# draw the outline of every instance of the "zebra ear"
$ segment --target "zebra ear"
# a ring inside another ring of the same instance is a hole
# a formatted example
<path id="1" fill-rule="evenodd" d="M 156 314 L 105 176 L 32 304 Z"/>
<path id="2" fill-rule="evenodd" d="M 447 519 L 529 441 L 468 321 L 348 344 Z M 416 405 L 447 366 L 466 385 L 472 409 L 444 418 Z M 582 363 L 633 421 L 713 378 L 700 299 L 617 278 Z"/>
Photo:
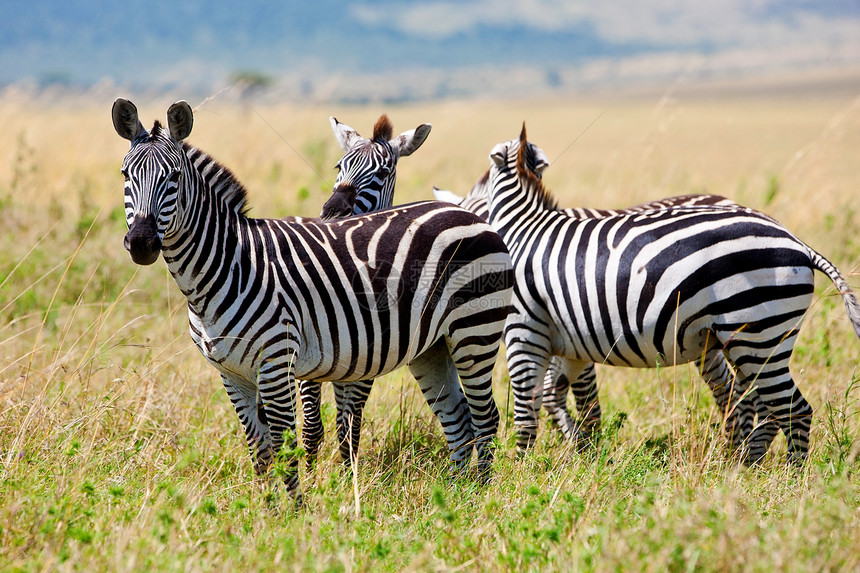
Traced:
<path id="1" fill-rule="evenodd" d="M 507 157 L 507 149 L 504 143 L 497 144 L 492 150 L 489 157 L 493 164 L 494 164 L 498 167 L 504 167 Z"/>
<path id="2" fill-rule="evenodd" d="M 443 190 L 433 186 L 433 193 L 435 200 L 440 201 L 446 202 L 458 205 L 464 201 L 464 197 L 462 197 L 448 190 Z"/>
<path id="3" fill-rule="evenodd" d="M 535 163 L 534 171 L 537 175 L 541 176 L 543 171 L 550 165 L 548 158 L 543 150 L 535 145 L 531 143 L 527 144 L 530 146 L 534 155 L 534 159 Z"/>
<path id="4" fill-rule="evenodd" d="M 193 125 L 193 112 L 189 104 L 185 100 L 180 100 L 171 105 L 167 112 L 168 127 L 171 137 L 177 141 L 182 141 L 190 135 Z"/>
<path id="5" fill-rule="evenodd" d="M 397 152 L 398 156 L 408 156 L 420 147 L 424 142 L 430 133 L 432 126 L 431 124 L 421 124 L 415 129 L 404 132 L 390 141 L 393 149 Z"/>
<path id="6" fill-rule="evenodd" d="M 343 151 L 348 152 L 354 147 L 356 143 L 363 138 L 359 135 L 357 131 L 345 124 L 339 122 L 333 115 L 330 119 L 330 123 L 337 141 Z"/>
<path id="7" fill-rule="evenodd" d="M 141 133 L 145 131 L 138 117 L 138 111 L 135 105 L 130 101 L 123 98 L 117 98 L 113 104 L 112 109 L 112 118 L 115 129 L 120 136 L 130 141 L 134 141 Z"/>

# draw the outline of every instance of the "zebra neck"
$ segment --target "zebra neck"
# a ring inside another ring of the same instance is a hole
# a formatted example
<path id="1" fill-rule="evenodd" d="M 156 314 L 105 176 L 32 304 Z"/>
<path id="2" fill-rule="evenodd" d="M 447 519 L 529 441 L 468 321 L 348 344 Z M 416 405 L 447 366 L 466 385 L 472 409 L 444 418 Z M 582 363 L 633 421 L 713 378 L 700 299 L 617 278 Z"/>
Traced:
<path id="1" fill-rule="evenodd" d="M 395 179 L 392 171 L 392 177 L 387 181 L 386 181 L 381 190 L 377 210 L 384 209 L 393 206 L 393 198 L 396 180 Z"/>
<path id="2" fill-rule="evenodd" d="M 395 179 L 392 175 L 387 181 L 385 181 L 379 191 L 369 190 L 362 190 L 356 197 L 354 211 L 355 214 L 364 214 L 391 207 L 393 204 L 393 198 L 395 183 Z"/>
<path id="3" fill-rule="evenodd" d="M 491 171 L 489 190 L 487 194 L 488 219 L 492 226 L 509 246 L 520 239 L 523 235 L 527 235 L 532 227 L 546 216 L 549 211 L 556 211 L 547 203 L 543 194 L 536 193 L 534 188 L 529 185 L 525 185 L 515 172 L 498 170 L 494 168 Z"/>
<path id="4" fill-rule="evenodd" d="M 180 192 L 174 221 L 165 237 L 163 244 L 163 254 L 168 267 L 177 285 L 186 297 L 192 310 L 201 317 L 220 305 L 221 300 L 228 296 L 232 286 L 225 278 L 243 256 L 241 238 L 243 225 L 247 227 L 247 219 L 229 199 L 233 198 L 232 182 L 224 179 L 224 174 L 218 172 L 219 165 L 211 159 L 194 161 L 195 156 L 189 153 L 189 168 Z"/>

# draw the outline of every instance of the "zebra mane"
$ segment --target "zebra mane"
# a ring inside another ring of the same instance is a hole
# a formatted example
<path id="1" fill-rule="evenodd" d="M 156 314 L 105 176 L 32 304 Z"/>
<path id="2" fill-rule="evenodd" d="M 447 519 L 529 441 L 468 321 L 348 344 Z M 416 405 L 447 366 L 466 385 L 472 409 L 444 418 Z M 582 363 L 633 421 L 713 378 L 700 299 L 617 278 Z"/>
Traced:
<path id="1" fill-rule="evenodd" d="M 387 115 L 383 113 L 379 118 L 374 126 L 372 140 L 377 142 L 382 141 L 387 141 L 391 139 L 393 134 L 393 127 Z"/>
<path id="2" fill-rule="evenodd" d="M 528 156 L 532 151 L 526 138 L 526 128 L 524 122 L 520 137 L 520 146 L 518 151 L 516 168 L 519 181 L 523 189 L 524 193 L 534 197 L 539 207 L 546 210 L 554 210 L 558 208 L 558 204 L 556 200 L 544 185 L 542 179 L 536 175 L 534 171 L 530 166 L 535 165 L 535 158 Z"/>
<path id="3" fill-rule="evenodd" d="M 201 150 L 183 141 L 180 144 L 183 151 L 200 174 L 211 193 L 217 198 L 230 210 L 242 216 L 246 216 L 249 209 L 247 202 L 247 190 L 235 175 L 229 169 Z"/>
<path id="4" fill-rule="evenodd" d="M 213 195 L 218 199 L 229 209 L 242 216 L 246 216 L 249 209 L 247 202 L 247 190 L 234 174 L 229 169 L 201 150 L 189 144 L 185 140 L 179 143 L 180 149 L 189 159 L 194 167 L 198 172 Z M 170 135 L 157 119 L 148 134 L 144 129 L 136 143 L 150 143 L 160 139 L 171 139 Z"/>
<path id="5" fill-rule="evenodd" d="M 150 139 L 154 139 L 157 137 L 161 136 L 163 131 L 163 127 L 159 120 L 155 120 L 152 128 L 150 131 Z"/>
<path id="6" fill-rule="evenodd" d="M 155 120 L 152 128 L 148 133 L 144 128 L 135 141 L 135 143 L 141 143 L 152 142 L 161 137 L 164 133 L 164 129 L 159 120 Z"/>

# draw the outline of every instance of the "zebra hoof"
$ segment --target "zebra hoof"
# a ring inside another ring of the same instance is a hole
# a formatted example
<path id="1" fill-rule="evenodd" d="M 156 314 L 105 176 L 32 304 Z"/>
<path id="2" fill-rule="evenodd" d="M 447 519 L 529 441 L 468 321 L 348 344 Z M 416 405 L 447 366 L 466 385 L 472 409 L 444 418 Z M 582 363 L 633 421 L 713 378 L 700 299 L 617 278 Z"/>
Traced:
<path id="1" fill-rule="evenodd" d="M 298 483 L 298 477 L 294 476 L 287 478 L 281 478 L 270 473 L 260 479 L 258 485 L 263 498 L 268 506 L 278 509 L 284 510 L 299 510 L 303 508 L 304 504 L 303 495 Z"/>
<path id="2" fill-rule="evenodd" d="M 769 440 L 749 440 L 744 440 L 738 445 L 732 446 L 730 450 L 732 457 L 745 467 L 758 467 L 762 465 L 766 457 L 770 444 Z"/>
<path id="3" fill-rule="evenodd" d="M 743 465 L 747 467 L 758 467 L 762 465 L 765 459 L 767 452 L 767 448 L 765 447 L 753 445 L 749 447 L 745 448 L 745 454 L 742 459 Z"/>
<path id="4" fill-rule="evenodd" d="M 469 458 L 465 458 L 463 459 L 451 459 L 448 474 L 449 481 L 454 482 L 461 481 L 470 477 Z"/>

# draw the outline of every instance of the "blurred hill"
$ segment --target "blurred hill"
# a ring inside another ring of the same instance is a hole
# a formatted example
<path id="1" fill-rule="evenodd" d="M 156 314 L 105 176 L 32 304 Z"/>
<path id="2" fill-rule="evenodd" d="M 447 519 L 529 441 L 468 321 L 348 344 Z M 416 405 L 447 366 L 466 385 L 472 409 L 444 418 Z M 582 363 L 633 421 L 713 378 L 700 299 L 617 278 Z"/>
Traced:
<path id="1" fill-rule="evenodd" d="M 715 6 L 681 0 L 655 2 L 617 1 L 608 6 L 560 0 L 491 0 L 353 3 L 348 6 L 329 0 L 301 3 L 266 3 L 255 0 L 235 5 L 189 0 L 179 3 L 166 0 L 72 3 L 54 0 L 39 3 L 10 0 L 0 8 L 0 86 L 30 93 L 75 92 L 118 86 L 136 93 L 183 92 L 206 96 L 235 85 L 238 78 L 255 77 L 263 81 L 254 90 L 239 84 L 233 91 L 236 98 L 259 97 L 293 101 L 392 102 L 474 96 L 513 97 L 555 93 L 612 92 L 689 82 L 811 75 L 852 76 L 860 62 L 860 5 L 855 0 L 722 2 Z"/>

